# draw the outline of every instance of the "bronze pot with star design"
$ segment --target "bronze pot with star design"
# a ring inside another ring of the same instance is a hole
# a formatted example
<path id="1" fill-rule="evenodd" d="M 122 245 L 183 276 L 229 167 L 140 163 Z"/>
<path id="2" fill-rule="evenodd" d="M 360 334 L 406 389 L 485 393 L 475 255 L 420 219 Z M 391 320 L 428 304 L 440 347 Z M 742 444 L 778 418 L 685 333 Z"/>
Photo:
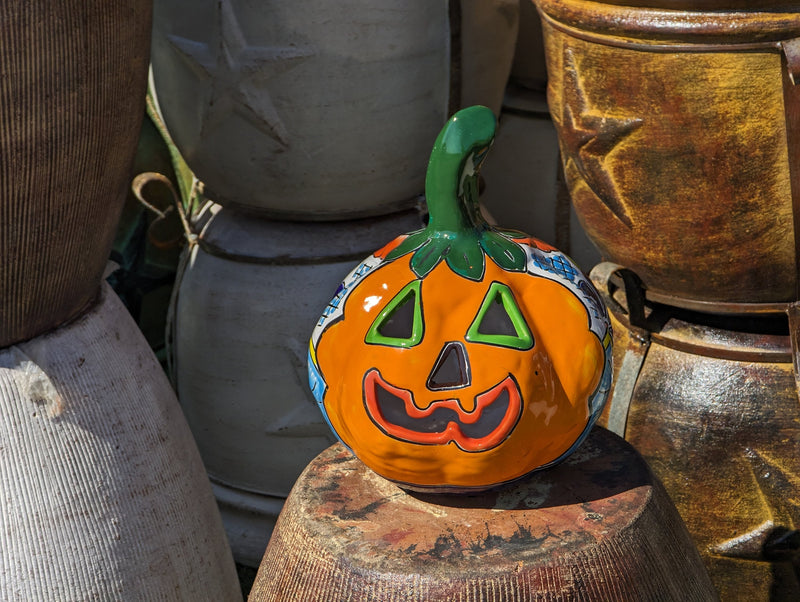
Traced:
<path id="1" fill-rule="evenodd" d="M 800 51 L 800 15 L 796 3 L 713 1 L 694 4 L 680 0 L 642 0 L 635 6 L 579 0 L 534 0 L 542 18 L 549 78 L 548 101 L 558 133 L 565 174 L 573 204 L 585 230 L 604 257 L 633 271 L 642 279 L 648 300 L 696 310 L 724 313 L 779 311 L 799 296 L 798 268 L 799 228 L 792 216 L 800 213 L 800 166 L 797 159 L 800 131 Z"/>

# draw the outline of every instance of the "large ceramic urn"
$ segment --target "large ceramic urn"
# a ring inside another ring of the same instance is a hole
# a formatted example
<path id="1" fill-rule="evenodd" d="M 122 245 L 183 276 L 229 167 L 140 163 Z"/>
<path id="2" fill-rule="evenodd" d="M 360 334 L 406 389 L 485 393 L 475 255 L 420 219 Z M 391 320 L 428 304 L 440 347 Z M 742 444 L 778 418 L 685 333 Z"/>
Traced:
<path id="1" fill-rule="evenodd" d="M 65 1 L 6 3 L 0 8 L 0 80 L 4 82 L 0 90 L 0 347 L 34 337 L 79 315 L 95 299 L 125 197 L 143 114 L 150 42 L 151 0 L 135 0 L 123 3 Z"/>
<path id="2" fill-rule="evenodd" d="M 400 5 L 388 0 L 331 3 L 323 0 L 271 0 L 260 2 L 203 0 L 190 4 L 169 0 L 156 4 L 153 41 L 153 73 L 161 111 L 171 135 L 193 172 L 205 183 L 207 196 L 224 205 L 244 205 L 281 218 L 332 219 L 391 212 L 413 206 L 423 187 L 426 151 L 447 116 L 450 82 L 449 14 L 446 1 L 417 0 Z"/>
<path id="3" fill-rule="evenodd" d="M 198 451 L 169 382 L 142 335 L 110 287 L 104 286 L 98 303 L 72 323 L 19 344 L 0 349 L 0 560 L 0 598 L 4 600 L 34 600 L 60 602 L 71 600 L 238 600 L 241 592 L 229 546 Z"/>
<path id="4" fill-rule="evenodd" d="M 543 23 L 549 78 L 549 106 L 558 131 L 566 176 L 573 202 L 586 232 L 606 258 L 632 270 L 641 278 L 649 300 L 714 312 L 742 312 L 742 304 L 759 311 L 773 309 L 797 298 L 797 240 L 792 213 L 800 198 L 800 178 L 796 156 L 800 123 L 800 89 L 796 85 L 799 64 L 800 10 L 794 2 L 714 2 L 694 3 L 656 0 L 630 3 L 577 0 L 536 0 Z"/>
<path id="5" fill-rule="evenodd" d="M 354 261 L 399 231 L 422 226 L 416 210 L 385 217 L 317 224 L 274 222 L 227 207 L 212 206 L 213 215 L 198 234 L 179 273 L 173 304 L 171 363 L 178 396 L 210 476 L 237 562 L 257 567 L 281 507 L 294 482 L 307 463 L 335 440 L 307 386 L 306 363 L 309 330 Z"/>
<path id="6" fill-rule="evenodd" d="M 154 81 L 165 123 L 186 161 L 206 187 L 207 196 L 220 204 L 246 206 L 278 219 L 331 220 L 386 214 L 412 207 L 423 191 L 427 151 L 449 114 L 469 104 L 486 104 L 498 115 L 513 57 L 519 18 L 518 0 L 416 0 L 400 4 L 386 0 L 334 3 L 317 0 L 271 0 L 256 3 L 234 0 L 194 2 L 190 10 L 178 0 L 167 0 L 156 4 L 153 43 Z"/>

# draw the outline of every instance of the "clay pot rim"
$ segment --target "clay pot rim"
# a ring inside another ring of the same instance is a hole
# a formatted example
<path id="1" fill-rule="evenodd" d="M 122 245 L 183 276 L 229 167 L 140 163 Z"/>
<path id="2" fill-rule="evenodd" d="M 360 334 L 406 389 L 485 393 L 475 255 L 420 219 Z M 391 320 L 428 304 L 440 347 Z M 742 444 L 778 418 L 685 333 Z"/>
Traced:
<path id="1" fill-rule="evenodd" d="M 534 0 L 544 22 L 575 37 L 617 46 L 651 47 L 654 51 L 662 47 L 672 52 L 682 45 L 689 51 L 720 50 L 720 46 L 742 45 L 742 50 L 764 47 L 779 48 L 779 42 L 800 36 L 800 12 L 782 12 L 775 10 L 694 10 L 623 6 L 584 0 Z"/>
<path id="2" fill-rule="evenodd" d="M 250 207 L 209 205 L 197 239 L 200 249 L 207 254 L 223 259 L 244 263 L 266 265 L 311 265 L 346 262 L 360 262 L 402 233 L 418 230 L 425 226 L 417 208 L 375 217 L 334 222 L 278 221 L 267 218 L 262 213 L 250 211 Z M 297 245 L 295 241 L 303 241 L 303 245 Z"/>

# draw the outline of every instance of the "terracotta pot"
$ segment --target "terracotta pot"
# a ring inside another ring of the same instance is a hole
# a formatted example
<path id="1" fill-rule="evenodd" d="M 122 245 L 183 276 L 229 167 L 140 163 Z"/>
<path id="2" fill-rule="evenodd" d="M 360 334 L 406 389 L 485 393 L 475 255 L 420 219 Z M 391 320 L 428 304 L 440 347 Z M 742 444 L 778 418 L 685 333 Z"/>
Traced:
<path id="1" fill-rule="evenodd" d="M 490 492 L 469 496 L 411 494 L 375 474 L 339 444 L 321 453 L 300 476 L 285 506 L 249 596 L 250 602 L 279 602 L 298 600 L 368 602 L 372 601 L 557 600 L 715 600 L 713 588 L 677 512 L 661 486 L 632 447 L 604 429 L 595 429 L 580 450 L 559 466 Z"/>
<path id="2" fill-rule="evenodd" d="M 4 82 L 0 94 L 0 241 L 0 348 L 30 338 L 62 324 L 84 311 L 96 295 L 123 204 L 144 109 L 151 22 L 151 0 L 138 0 L 121 4 L 68 2 L 34 2 L 5 4 L 0 10 L 3 34 L 0 40 L 0 77 Z"/>
<path id="3" fill-rule="evenodd" d="M 800 176 L 796 162 L 800 120 L 800 89 L 794 85 L 800 32 L 800 12 L 789 2 L 761 3 L 744 10 L 744 2 L 711 2 L 690 10 L 687 2 L 646 2 L 636 7 L 582 0 L 536 0 L 543 22 L 549 77 L 549 105 L 558 130 L 567 180 L 576 210 L 588 234 L 605 257 L 638 273 L 651 300 L 720 312 L 737 312 L 740 304 L 766 304 L 765 310 L 797 298 L 797 244 L 792 216 L 793 203 L 800 203 Z"/>
<path id="4" fill-rule="evenodd" d="M 159 103 L 168 129 L 190 167 L 205 184 L 208 197 L 224 205 L 247 206 L 277 217 L 322 220 L 386 213 L 413 206 L 422 190 L 428 149 L 446 118 L 449 90 L 449 20 L 446 2 L 419 0 L 401 5 L 389 0 L 352 1 L 335 3 L 318 0 L 271 0 L 256 3 L 233 0 L 200 0 L 188 8 L 184 2 L 170 0 L 156 4 L 153 43 L 153 72 Z"/>
<path id="5" fill-rule="evenodd" d="M 0 496 L 2 500 L 0 552 L 0 597 L 4 600 L 237 600 L 242 595 L 231 554 L 198 451 L 166 376 L 118 297 L 105 285 L 99 303 L 72 324 L 0 351 Z"/>
<path id="6" fill-rule="evenodd" d="M 615 337 L 615 382 L 606 413 L 599 421 L 626 437 L 646 459 L 668 491 L 694 539 L 722 599 L 761 600 L 792 600 L 800 598 L 800 582 L 794 567 L 800 545 L 800 514 L 794 501 L 800 481 L 800 416 L 792 360 L 792 351 L 786 318 L 723 318 L 657 305 L 641 305 L 642 296 L 628 273 L 616 271 L 617 266 L 601 263 L 591 274 L 610 310 Z M 627 298 L 620 273 L 630 281 Z"/>
<path id="7" fill-rule="evenodd" d="M 310 332 L 334 290 L 356 261 L 399 231 L 421 227 L 416 212 L 404 212 L 396 216 L 328 224 L 278 223 L 217 205 L 218 211 L 202 230 L 197 244 L 192 247 L 177 281 L 171 355 L 178 396 L 214 486 L 237 561 L 257 567 L 282 503 L 300 472 L 314 456 L 335 440 L 307 387 L 306 360 Z"/>

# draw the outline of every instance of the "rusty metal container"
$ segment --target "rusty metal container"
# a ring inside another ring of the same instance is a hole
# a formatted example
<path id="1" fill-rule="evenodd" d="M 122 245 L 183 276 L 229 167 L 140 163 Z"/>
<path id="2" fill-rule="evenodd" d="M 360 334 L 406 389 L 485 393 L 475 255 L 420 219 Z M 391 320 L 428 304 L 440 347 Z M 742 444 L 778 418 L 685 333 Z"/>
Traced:
<path id="1" fill-rule="evenodd" d="M 797 86 L 800 10 L 795 2 L 679 1 L 599 2 L 583 0 L 534 0 L 542 18 L 549 77 L 548 90 L 550 110 L 557 127 L 567 181 L 575 208 L 587 233 L 605 258 L 635 271 L 643 281 L 648 299 L 713 312 L 738 312 L 742 303 L 758 310 L 773 309 L 797 298 L 797 241 L 792 205 L 800 203 L 797 151 L 800 122 L 800 90 Z"/>
<path id="2" fill-rule="evenodd" d="M 0 9 L 0 80 L 4 81 L 0 91 L 0 348 L 36 336 L 81 314 L 96 296 L 124 200 L 143 115 L 150 42 L 151 0 L 134 0 L 124 3 L 89 3 L 70 0 L 55 3 L 39 0 L 25 3 L 4 3 Z"/>
<path id="3" fill-rule="evenodd" d="M 599 422 L 626 438 L 643 455 L 671 495 L 700 552 L 722 600 L 800 600 L 800 582 L 796 571 L 800 540 L 800 508 L 797 503 L 800 480 L 800 413 L 792 361 L 792 350 L 786 316 L 719 317 L 645 302 L 634 275 L 607 262 L 592 270 L 592 278 L 610 310 L 615 337 L 614 357 L 615 383 L 606 412 Z"/>

